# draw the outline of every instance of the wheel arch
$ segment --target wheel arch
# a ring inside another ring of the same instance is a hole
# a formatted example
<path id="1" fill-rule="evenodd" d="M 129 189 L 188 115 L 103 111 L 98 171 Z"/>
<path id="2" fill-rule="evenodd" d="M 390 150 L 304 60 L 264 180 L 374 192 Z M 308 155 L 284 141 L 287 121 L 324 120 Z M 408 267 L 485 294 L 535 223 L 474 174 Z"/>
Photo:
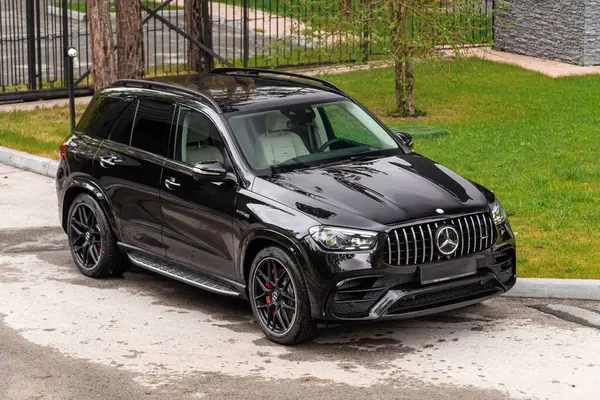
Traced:
<path id="1" fill-rule="evenodd" d="M 74 200 L 78 195 L 84 193 L 90 195 L 95 200 L 96 200 L 107 217 L 113 232 L 118 240 L 120 237 L 119 233 L 116 228 L 116 224 L 109 200 L 98 185 L 86 179 L 74 179 L 65 192 L 62 205 L 61 216 L 61 225 L 66 232 L 67 226 L 67 222 L 69 211 Z"/>
<path id="2" fill-rule="evenodd" d="M 239 254 L 239 276 L 248 289 L 248 278 L 252 262 L 257 254 L 263 249 L 270 246 L 276 246 L 281 248 L 289 254 L 299 265 L 308 286 L 313 279 L 310 261 L 308 255 L 298 239 L 292 238 L 288 235 L 273 228 L 261 226 L 253 229 L 247 233 L 240 247 Z M 313 315 L 319 315 L 319 306 L 313 297 L 313 293 L 309 286 L 308 294 L 310 298 L 311 308 Z"/>
<path id="3" fill-rule="evenodd" d="M 310 264 L 308 256 L 297 239 L 290 237 L 284 233 L 280 232 L 274 228 L 261 226 L 254 228 L 247 232 L 242 241 L 239 250 L 239 275 L 246 284 L 251 264 L 254 258 L 259 251 L 269 246 L 277 246 L 282 248 L 290 254 L 300 265 L 305 273 Z"/>

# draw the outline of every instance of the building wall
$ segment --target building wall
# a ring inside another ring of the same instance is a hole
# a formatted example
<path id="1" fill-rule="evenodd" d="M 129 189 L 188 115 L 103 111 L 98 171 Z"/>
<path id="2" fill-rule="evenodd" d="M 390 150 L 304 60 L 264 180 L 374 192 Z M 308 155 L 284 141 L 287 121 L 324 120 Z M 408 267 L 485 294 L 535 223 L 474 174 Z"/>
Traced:
<path id="1" fill-rule="evenodd" d="M 600 65 L 600 0 L 587 0 L 586 21 L 585 35 L 586 49 L 584 59 L 584 65 Z"/>
<path id="2" fill-rule="evenodd" d="M 556 60 L 582 65 L 600 64 L 600 0 L 496 0 L 496 9 L 494 42 L 496 48 L 516 53 Z"/>

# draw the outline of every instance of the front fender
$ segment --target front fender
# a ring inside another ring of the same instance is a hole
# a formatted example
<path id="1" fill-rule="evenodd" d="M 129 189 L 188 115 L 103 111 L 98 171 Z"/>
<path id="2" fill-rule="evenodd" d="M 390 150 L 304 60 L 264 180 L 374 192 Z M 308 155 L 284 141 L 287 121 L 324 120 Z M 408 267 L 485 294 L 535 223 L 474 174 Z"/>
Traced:
<path id="1" fill-rule="evenodd" d="M 248 249 L 252 243 L 258 240 L 267 240 L 277 244 L 289 252 L 303 268 L 308 267 L 309 260 L 308 256 L 299 241 L 295 238 L 287 234 L 276 227 L 271 227 L 259 224 L 254 224 L 249 226 L 241 238 L 238 250 L 238 261 L 239 275 L 245 282 L 245 272 L 244 267 L 247 263 L 246 254 Z"/>
<path id="2" fill-rule="evenodd" d="M 247 286 L 245 265 L 252 260 L 247 259 L 248 250 L 255 242 L 266 240 L 283 248 L 296 260 L 303 272 L 307 287 L 308 294 L 311 307 L 311 314 L 314 316 L 319 316 L 321 311 L 319 307 L 320 302 L 319 297 L 320 293 L 312 289 L 320 286 L 319 281 L 319 277 L 310 261 L 310 258 L 302 244 L 293 236 L 282 231 L 278 227 L 266 226 L 257 224 L 248 228 L 240 242 L 238 253 L 238 258 L 239 276 Z"/>

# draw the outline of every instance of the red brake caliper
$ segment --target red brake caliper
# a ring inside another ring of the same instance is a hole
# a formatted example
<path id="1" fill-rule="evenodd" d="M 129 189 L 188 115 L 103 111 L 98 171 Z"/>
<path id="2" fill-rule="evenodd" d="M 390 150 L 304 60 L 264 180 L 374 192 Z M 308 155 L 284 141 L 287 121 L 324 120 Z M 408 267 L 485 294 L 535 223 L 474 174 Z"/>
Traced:
<path id="1" fill-rule="evenodd" d="M 276 307 L 272 308 L 271 313 L 273 315 L 275 315 L 275 308 Z M 271 272 L 272 276 L 275 276 L 275 272 L 273 268 Z M 271 300 L 270 298 L 269 296 L 269 300 Z"/>
<path id="2" fill-rule="evenodd" d="M 271 303 L 271 297 L 267 295 L 266 298 L 266 303 L 269 304 Z M 270 289 L 271 287 L 270 283 L 268 282 L 267 281 L 265 285 L 267 289 Z"/>

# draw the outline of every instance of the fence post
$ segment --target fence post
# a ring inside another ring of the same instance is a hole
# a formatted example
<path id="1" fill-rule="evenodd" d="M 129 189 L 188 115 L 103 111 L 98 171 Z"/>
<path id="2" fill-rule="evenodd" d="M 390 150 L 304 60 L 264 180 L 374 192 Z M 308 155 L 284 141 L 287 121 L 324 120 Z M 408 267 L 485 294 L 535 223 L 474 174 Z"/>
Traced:
<path id="1" fill-rule="evenodd" d="M 36 18 L 35 16 L 36 24 L 36 35 L 37 47 L 38 79 L 38 88 L 41 89 L 43 88 L 43 84 L 42 61 L 42 47 L 41 42 L 42 38 L 41 23 L 40 4 L 41 0 L 36 0 L 36 12 L 35 10 Z"/>
<path id="2" fill-rule="evenodd" d="M 248 0 L 243 0 L 243 62 L 244 68 L 248 68 L 249 54 L 249 18 L 248 14 L 249 10 L 249 4 Z"/>
<path id="3" fill-rule="evenodd" d="M 75 128 L 75 117 L 74 94 L 73 71 L 73 59 L 76 55 L 71 54 L 69 44 L 69 36 L 68 31 L 69 27 L 68 12 L 68 0 L 62 0 L 62 16 L 63 40 L 64 62 L 63 61 L 64 69 L 64 74 L 68 90 L 70 114 L 70 122 L 71 134 Z"/>
<path id="4" fill-rule="evenodd" d="M 212 49 L 213 48 L 212 37 L 212 17 L 210 13 L 209 2 L 208 0 L 204 0 L 202 3 L 202 15 L 204 19 L 203 27 L 204 31 L 202 34 L 204 44 L 208 47 Z M 214 68 L 214 57 L 206 51 L 203 51 L 204 55 L 203 57 L 204 63 L 204 73 L 207 74 Z"/>
<path id="5" fill-rule="evenodd" d="M 28 90 L 36 90 L 36 59 L 35 36 L 35 17 L 34 0 L 26 0 L 26 21 L 27 43 L 28 74 Z"/>
<path id="6" fill-rule="evenodd" d="M 496 15 L 497 7 L 496 0 L 492 0 L 492 28 L 491 26 L 492 34 L 492 43 L 493 43 L 495 39 L 496 21 Z M 486 3 L 486 12 L 488 12 L 489 14 L 489 10 L 487 7 L 487 0 Z"/>

